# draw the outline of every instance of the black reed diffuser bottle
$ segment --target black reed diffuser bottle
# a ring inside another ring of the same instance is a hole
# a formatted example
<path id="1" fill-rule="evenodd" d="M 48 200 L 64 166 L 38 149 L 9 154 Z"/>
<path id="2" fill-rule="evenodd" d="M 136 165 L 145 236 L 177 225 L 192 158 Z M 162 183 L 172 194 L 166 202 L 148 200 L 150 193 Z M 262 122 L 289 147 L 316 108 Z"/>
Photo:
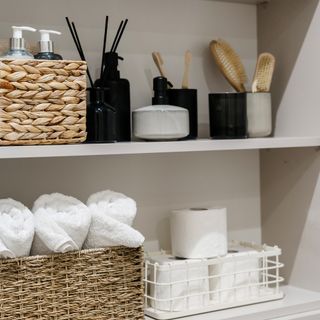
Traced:
<path id="1" fill-rule="evenodd" d="M 106 102 L 115 108 L 116 114 L 117 141 L 131 141 L 131 118 L 130 95 L 130 82 L 126 79 L 120 78 L 120 73 L 118 69 L 118 63 L 119 57 L 116 52 L 107 52 L 105 55 L 105 71 L 101 80 L 100 81 L 100 85 L 105 88 L 109 89 L 109 93 Z"/>
<path id="2" fill-rule="evenodd" d="M 102 142 L 114 142 L 117 140 L 116 123 L 116 110 L 105 101 L 108 96 L 109 90 L 104 88 L 95 87 L 88 89 L 89 93 L 90 102 L 87 108 L 87 142 Z"/>
<path id="3" fill-rule="evenodd" d="M 120 78 L 120 74 L 118 70 L 118 60 L 124 60 L 118 56 L 117 50 L 121 39 L 128 22 L 128 19 L 121 21 L 109 52 L 105 52 L 106 50 L 109 17 L 106 16 L 103 42 L 102 59 L 101 64 L 100 77 L 94 83 L 88 68 L 87 72 L 91 87 L 90 91 L 90 104 L 88 108 L 87 121 L 88 142 L 131 141 L 131 118 L 130 95 L 130 85 L 128 80 Z M 68 17 L 65 17 L 73 39 L 80 56 L 81 60 L 86 61 L 85 57 L 79 37 L 74 22 L 70 22 Z M 107 92 L 106 96 L 104 98 L 104 92 Z"/>

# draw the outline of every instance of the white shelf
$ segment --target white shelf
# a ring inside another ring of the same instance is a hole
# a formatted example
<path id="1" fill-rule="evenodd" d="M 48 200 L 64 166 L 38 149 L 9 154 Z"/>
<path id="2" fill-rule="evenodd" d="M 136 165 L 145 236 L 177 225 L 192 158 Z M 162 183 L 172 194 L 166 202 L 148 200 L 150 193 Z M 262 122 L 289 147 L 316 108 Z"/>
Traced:
<path id="1" fill-rule="evenodd" d="M 6 146 L 0 147 L 0 159 L 27 158 L 58 157 L 86 156 L 109 155 L 142 154 L 150 154 L 188 152 L 221 151 L 244 150 L 270 149 L 277 148 L 315 147 L 320 146 L 320 137 L 286 137 L 284 138 L 264 138 L 254 139 L 232 140 L 214 140 L 204 139 L 184 141 L 162 142 L 132 142 L 104 144 L 86 144 L 38 146 Z"/>
<path id="2" fill-rule="evenodd" d="M 282 288 L 285 294 L 285 298 L 282 300 L 247 306 L 209 313 L 202 314 L 180 319 L 187 320 L 259 320 L 275 319 L 279 317 L 284 317 L 289 315 L 308 312 L 319 309 L 320 311 L 320 293 L 310 291 L 290 286 L 286 286 Z M 145 317 L 146 320 L 149 320 L 153 318 Z"/>
<path id="3" fill-rule="evenodd" d="M 213 1 L 226 2 L 238 3 L 249 4 L 258 4 L 270 2 L 270 0 L 215 0 Z"/>

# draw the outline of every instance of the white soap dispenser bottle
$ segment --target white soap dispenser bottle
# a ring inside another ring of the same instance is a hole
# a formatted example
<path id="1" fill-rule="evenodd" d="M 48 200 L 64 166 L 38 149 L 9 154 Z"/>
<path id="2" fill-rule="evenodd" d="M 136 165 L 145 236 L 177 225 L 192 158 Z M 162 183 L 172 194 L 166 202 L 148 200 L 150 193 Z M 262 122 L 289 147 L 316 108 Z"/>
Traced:
<path id="1" fill-rule="evenodd" d="M 133 135 L 137 138 L 145 140 L 156 141 L 176 140 L 187 137 L 190 133 L 189 124 L 189 111 L 185 108 L 169 105 L 169 102 L 167 94 L 168 86 L 167 79 L 163 77 L 155 77 L 153 81 L 154 96 L 152 99 L 152 106 L 143 107 L 137 109 L 132 112 L 133 128 Z"/>
<path id="2" fill-rule="evenodd" d="M 6 59 L 10 60 L 15 59 L 34 59 L 33 55 L 26 50 L 25 45 L 25 41 L 23 37 L 22 36 L 22 31 L 31 31 L 35 33 L 36 29 L 30 27 L 24 26 L 12 26 L 13 32 L 13 36 L 10 40 L 10 50 L 1 57 L 1 59 Z"/>
<path id="3" fill-rule="evenodd" d="M 39 42 L 39 53 L 34 56 L 35 59 L 57 60 L 61 60 L 63 59 L 61 55 L 54 53 L 54 45 L 52 41 L 50 39 L 50 34 L 62 35 L 61 34 L 61 32 L 52 30 L 39 30 L 39 31 L 41 35 L 41 39 Z"/>

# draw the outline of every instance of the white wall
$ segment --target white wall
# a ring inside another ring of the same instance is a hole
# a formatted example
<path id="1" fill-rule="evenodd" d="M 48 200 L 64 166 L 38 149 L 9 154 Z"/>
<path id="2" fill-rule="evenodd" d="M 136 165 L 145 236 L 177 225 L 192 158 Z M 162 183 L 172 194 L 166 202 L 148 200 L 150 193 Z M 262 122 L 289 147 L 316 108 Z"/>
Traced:
<path id="1" fill-rule="evenodd" d="M 306 149 L 265 151 L 261 153 L 262 230 L 263 241 L 279 245 L 283 251 L 282 261 L 286 264 L 283 273 L 287 281 L 292 285 L 300 286 L 312 290 L 320 291 L 320 279 L 318 275 L 320 259 L 320 249 L 319 245 L 320 223 L 319 215 L 320 209 L 320 191 L 319 187 L 320 159 L 319 153 L 312 148 Z M 319 136 L 320 132 L 319 86 L 318 72 L 319 66 L 320 46 L 319 42 L 320 14 L 319 0 L 283 0 L 273 1 L 265 7 L 260 7 L 258 15 L 259 27 L 259 51 L 272 51 L 278 60 L 272 92 L 274 98 L 275 134 L 279 136 Z"/>
<path id="2" fill-rule="evenodd" d="M 7 38 L 11 32 L 9 26 L 22 24 L 31 25 L 37 28 L 51 28 L 63 31 L 63 36 L 56 41 L 57 50 L 66 58 L 78 58 L 63 17 L 68 16 L 76 22 L 88 59 L 91 71 L 96 75 L 100 64 L 104 18 L 107 13 L 110 17 L 109 45 L 120 19 L 129 18 L 128 27 L 118 50 L 125 59 L 121 66 L 122 75 L 130 80 L 132 89 L 132 103 L 133 107 L 149 104 L 151 97 L 151 80 L 157 73 L 150 54 L 155 50 L 162 52 L 170 78 L 177 86 L 181 83 L 184 51 L 189 48 L 194 56 L 191 72 L 191 85 L 199 89 L 199 115 L 201 136 L 208 136 L 208 92 L 231 90 L 218 72 L 210 56 L 208 46 L 210 40 L 219 36 L 231 42 L 243 58 L 249 74 L 253 73 L 257 49 L 256 10 L 255 6 L 200 0 L 67 0 L 50 1 L 46 0 L 1 0 L 0 21 L 0 39 Z M 259 157 L 257 151 L 237 152 L 184 154 L 55 159 L 5 160 L 0 161 L 0 197 L 13 197 L 30 205 L 41 193 L 58 191 L 76 196 L 84 200 L 93 192 L 106 188 L 111 188 L 128 194 L 137 200 L 139 209 L 136 225 L 146 236 L 148 240 L 160 240 L 162 247 L 169 247 L 170 240 L 168 236 L 168 216 L 171 209 L 202 205 L 222 205 L 228 207 L 230 238 L 258 241 L 261 239 L 260 214 Z M 35 39 L 35 35 L 26 34 L 26 38 Z"/>
<path id="3" fill-rule="evenodd" d="M 320 116 L 320 110 L 318 106 L 319 96 L 319 83 L 318 64 L 320 53 L 319 37 L 320 21 L 320 13 L 319 0 L 283 0 L 279 1 L 271 1 L 267 6 L 259 6 L 258 25 L 259 52 L 268 51 L 273 53 L 277 60 L 276 71 L 272 87 L 275 127 L 275 136 L 320 136 L 320 128 L 318 124 L 318 120 Z"/>
<path id="4" fill-rule="evenodd" d="M 279 245 L 283 251 L 282 260 L 285 265 L 283 273 L 288 283 L 311 290 L 320 291 L 320 277 L 318 276 L 320 259 L 319 235 L 320 231 L 320 178 L 320 158 L 319 151 L 312 148 L 306 149 L 276 150 L 263 152 L 261 158 L 262 173 L 261 178 L 262 185 L 261 189 L 262 195 L 262 226 L 263 242 Z"/>

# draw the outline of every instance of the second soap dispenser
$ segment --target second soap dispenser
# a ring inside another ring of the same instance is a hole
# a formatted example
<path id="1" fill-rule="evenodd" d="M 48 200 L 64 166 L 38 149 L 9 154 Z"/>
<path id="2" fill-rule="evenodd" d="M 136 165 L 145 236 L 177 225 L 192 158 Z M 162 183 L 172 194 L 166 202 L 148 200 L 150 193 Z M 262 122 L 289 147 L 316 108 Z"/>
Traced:
<path id="1" fill-rule="evenodd" d="M 154 96 L 152 100 L 152 106 L 143 107 L 133 111 L 133 135 L 138 138 L 146 140 L 174 140 L 183 138 L 189 135 L 189 113 L 187 109 L 169 105 L 167 93 L 168 83 L 166 78 L 162 77 L 156 77 L 153 81 Z"/>
<path id="2" fill-rule="evenodd" d="M 116 52 L 107 52 L 104 59 L 105 67 L 102 78 L 96 81 L 95 86 L 99 86 L 109 89 L 109 96 L 106 102 L 116 109 L 116 113 L 117 141 L 122 142 L 131 140 L 131 117 L 130 94 L 130 84 L 128 80 L 120 77 L 120 73 L 118 69 L 118 60 L 124 60 L 120 58 Z"/>
<path id="3" fill-rule="evenodd" d="M 34 56 L 35 59 L 56 60 L 61 60 L 63 59 L 61 55 L 54 53 L 54 45 L 52 41 L 50 39 L 50 34 L 62 35 L 60 34 L 62 33 L 57 31 L 51 30 L 39 30 L 39 31 L 41 35 L 41 39 L 39 42 L 39 53 Z"/>

